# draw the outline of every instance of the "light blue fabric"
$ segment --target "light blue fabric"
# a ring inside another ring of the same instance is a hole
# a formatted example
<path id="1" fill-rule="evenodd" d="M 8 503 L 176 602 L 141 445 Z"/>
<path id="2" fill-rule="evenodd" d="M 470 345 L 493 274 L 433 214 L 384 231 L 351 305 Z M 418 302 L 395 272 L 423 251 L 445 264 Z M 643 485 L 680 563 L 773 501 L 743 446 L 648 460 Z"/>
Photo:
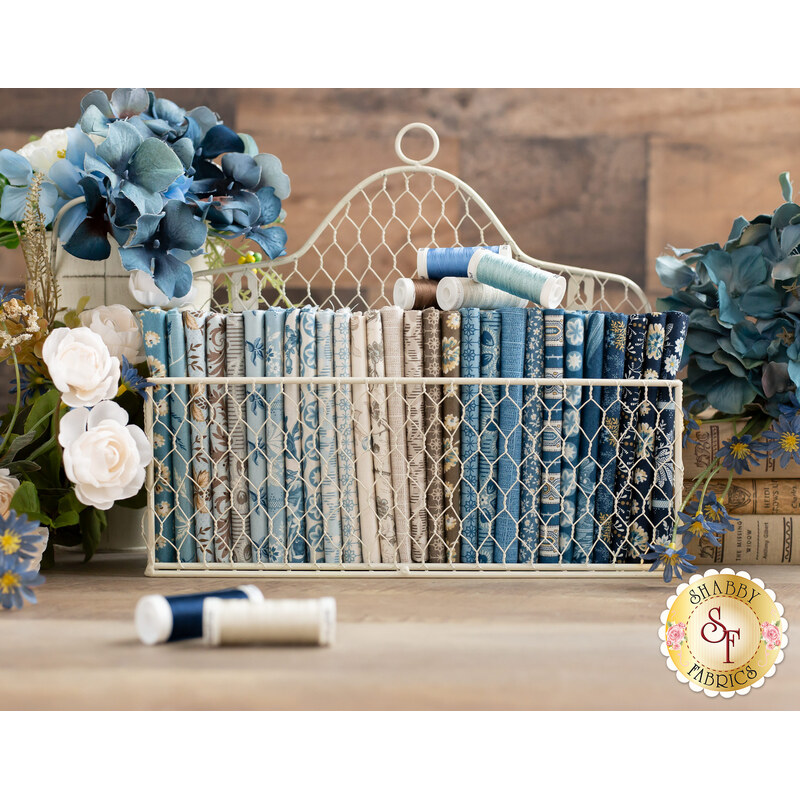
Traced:
<path id="1" fill-rule="evenodd" d="M 301 420 L 304 486 L 306 501 L 306 530 L 310 562 L 316 563 L 325 561 L 325 551 L 322 512 L 322 503 L 320 487 L 321 473 L 318 431 L 319 425 L 319 407 L 316 386 L 309 384 L 301 384 Z M 300 315 L 300 377 L 316 377 L 317 371 L 316 326 L 316 310 L 308 305 L 302 309 Z"/>
<path id="2" fill-rule="evenodd" d="M 247 468 L 249 503 L 249 524 L 252 543 L 252 562 L 270 562 L 267 542 L 268 530 L 267 505 L 267 477 L 266 410 L 265 388 L 264 384 L 248 384 L 246 388 L 247 395 L 245 404 L 247 448 Z M 265 377 L 265 310 L 247 310 L 242 313 L 245 342 L 245 376 L 250 377 Z"/>
<path id="3" fill-rule="evenodd" d="M 172 464 L 173 486 L 176 496 L 175 537 L 180 563 L 192 563 L 196 561 L 196 541 L 194 537 L 194 516 L 195 512 L 191 471 L 191 430 L 189 418 L 188 389 L 186 385 L 172 386 L 169 395 L 170 416 L 174 439 L 174 448 L 172 454 Z M 185 340 L 181 312 L 176 309 L 167 311 L 168 371 L 170 377 L 187 377 L 187 371 Z"/>
<path id="4" fill-rule="evenodd" d="M 478 482 L 478 563 L 493 563 L 494 553 L 494 534 L 497 503 L 497 467 L 499 436 L 499 385 L 481 385 L 480 410 Z M 481 338 L 481 378 L 498 378 L 500 374 L 500 352 L 501 318 L 498 310 L 480 310 Z"/>
<path id="5" fill-rule="evenodd" d="M 362 555 L 357 488 L 355 478 L 355 450 L 353 424 L 352 388 L 348 383 L 337 387 L 335 398 L 337 439 L 339 443 L 338 453 L 343 541 L 343 558 L 346 563 L 362 563 Z M 334 313 L 333 336 L 334 373 L 337 378 L 351 378 L 350 335 L 350 321 L 351 313 L 349 309 L 339 309 Z"/>
<path id="6" fill-rule="evenodd" d="M 561 490 L 563 385 L 556 384 L 545 385 L 543 393 L 544 405 L 542 439 L 542 489 L 540 497 L 541 524 L 540 528 L 539 563 L 558 563 L 559 557 Z M 563 378 L 564 347 L 564 313 L 562 309 L 544 311 L 544 377 L 559 380 Z"/>
<path id="7" fill-rule="evenodd" d="M 155 468 L 154 502 L 155 510 L 155 557 L 157 562 L 172 563 L 177 562 L 177 551 L 175 545 L 175 501 L 173 489 L 172 463 L 171 454 L 173 443 L 170 421 L 167 386 L 159 385 L 153 388 L 154 420 L 153 429 Z M 142 326 L 145 351 L 151 376 L 156 377 L 167 377 L 167 367 L 168 361 L 166 312 L 158 308 L 151 308 L 138 313 Z"/>
<path id="8" fill-rule="evenodd" d="M 572 563 L 589 563 L 595 531 L 595 507 L 598 449 L 601 436 L 600 432 L 602 393 L 601 386 L 584 387 L 584 404 L 581 411 L 578 475 L 577 479 L 575 528 L 572 555 Z M 586 320 L 586 329 L 584 363 L 584 378 L 603 378 L 603 361 L 605 322 L 605 313 L 593 311 Z"/>
<path id="9" fill-rule="evenodd" d="M 541 483 L 542 397 L 541 387 L 525 385 L 524 390 L 520 512 L 521 516 L 519 530 L 520 541 L 518 559 L 519 563 L 535 563 L 538 559 L 538 545 L 540 529 L 539 494 Z M 530 307 L 527 311 L 524 365 L 524 378 L 542 378 L 544 374 L 544 330 L 542 309 Z"/>
<path id="10" fill-rule="evenodd" d="M 268 551 L 269 561 L 273 563 L 285 563 L 287 559 L 287 501 L 285 468 L 284 397 L 282 386 L 278 384 L 265 385 L 266 411 L 266 456 L 267 478 Z M 265 311 L 265 376 L 271 378 L 282 377 L 284 373 L 284 327 L 286 311 L 282 308 L 272 307 Z"/>
<path id="11" fill-rule="evenodd" d="M 658 391 L 657 414 L 658 421 L 655 432 L 655 479 L 651 503 L 652 522 L 656 539 L 665 542 L 671 538 L 675 519 L 673 510 L 674 494 L 674 460 L 675 424 L 676 414 L 683 413 L 675 407 L 674 389 L 662 386 Z M 683 312 L 667 312 L 661 379 L 675 380 L 682 357 L 688 326 L 688 316 Z"/>
<path id="12" fill-rule="evenodd" d="M 286 436 L 285 471 L 287 494 L 287 537 L 288 559 L 291 563 L 302 563 L 307 561 L 305 495 L 303 483 L 303 474 L 300 387 L 296 384 L 285 386 L 284 416 Z M 286 315 L 284 330 L 284 353 L 285 373 L 286 377 L 300 377 L 300 309 L 290 309 Z"/>
<path id="13" fill-rule="evenodd" d="M 563 435 L 561 477 L 561 490 L 562 500 L 559 526 L 560 526 L 559 548 L 562 562 L 572 562 L 574 546 L 573 539 L 577 483 L 576 472 L 581 435 L 580 422 L 580 412 L 584 387 L 578 386 L 565 387 L 562 421 Z M 584 369 L 585 318 L 581 312 L 568 311 L 564 316 L 564 378 L 582 378 Z"/>
<path id="14" fill-rule="evenodd" d="M 336 429 L 336 410 L 333 384 L 321 382 L 318 386 L 319 418 L 319 447 L 321 474 L 320 481 L 323 521 L 325 562 L 338 564 L 342 562 L 342 533 Z M 333 356 L 333 310 L 319 309 L 316 314 L 317 377 L 332 378 L 334 373 Z"/>
<path id="15" fill-rule="evenodd" d="M 495 530 L 494 563 L 517 563 L 519 550 L 518 529 L 520 514 L 520 466 L 522 451 L 522 421 L 523 389 L 521 385 L 502 386 L 499 413 L 499 450 L 498 473 L 497 516 Z M 522 308 L 501 308 L 500 312 L 501 320 L 501 339 L 500 362 L 501 377 L 519 379 L 523 377 L 526 327 L 526 310 Z"/>
<path id="16" fill-rule="evenodd" d="M 611 548 L 617 451 L 621 408 L 621 386 L 604 386 L 602 390 L 602 429 L 598 452 L 598 460 L 600 475 L 595 501 L 595 516 L 596 526 L 592 556 L 593 563 L 610 563 L 612 555 Z M 624 375 L 627 320 L 627 315 L 612 312 L 607 315 L 603 361 L 603 379 L 622 379 Z"/>
<path id="17" fill-rule="evenodd" d="M 460 387 L 463 410 L 463 419 L 461 427 L 461 450 L 462 466 L 461 489 L 461 517 L 462 521 L 461 562 L 466 563 L 476 563 L 478 539 L 477 526 L 477 503 L 480 415 L 480 395 L 479 386 L 472 384 L 465 384 Z M 463 308 L 461 312 L 461 377 L 466 378 L 480 378 L 481 349 L 480 328 L 480 311 L 475 308 Z"/>

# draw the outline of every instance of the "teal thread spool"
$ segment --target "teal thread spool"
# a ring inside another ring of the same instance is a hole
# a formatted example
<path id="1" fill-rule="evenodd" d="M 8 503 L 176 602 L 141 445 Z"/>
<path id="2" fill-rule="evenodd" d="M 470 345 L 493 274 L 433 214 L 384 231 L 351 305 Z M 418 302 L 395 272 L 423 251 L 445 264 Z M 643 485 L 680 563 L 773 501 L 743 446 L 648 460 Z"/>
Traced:
<path id="1" fill-rule="evenodd" d="M 566 292 L 566 282 L 565 278 L 484 249 L 478 249 L 470 259 L 468 266 L 468 278 L 533 302 L 547 309 L 558 308 Z"/>
<path id="2" fill-rule="evenodd" d="M 445 277 L 439 282 L 436 292 L 436 302 L 442 310 L 449 311 L 466 307 L 484 309 L 497 309 L 507 307 L 524 307 L 528 305 L 528 300 L 468 278 Z"/>

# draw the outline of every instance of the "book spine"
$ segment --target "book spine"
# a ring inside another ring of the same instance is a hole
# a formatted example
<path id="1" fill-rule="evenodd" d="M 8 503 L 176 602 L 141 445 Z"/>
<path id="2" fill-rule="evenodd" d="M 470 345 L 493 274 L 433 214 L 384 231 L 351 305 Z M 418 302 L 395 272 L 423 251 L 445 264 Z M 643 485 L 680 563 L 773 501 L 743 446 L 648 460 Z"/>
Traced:
<path id="1" fill-rule="evenodd" d="M 724 443 L 734 435 L 733 423 L 703 423 L 698 431 L 693 432 L 691 439 L 683 449 L 683 457 L 686 479 L 697 478 L 710 463 Z M 747 478 L 757 479 L 774 477 L 800 479 L 800 465 L 791 460 L 785 469 L 780 468 L 778 463 L 768 455 L 746 473 Z M 718 477 L 727 479 L 729 471 L 723 470 L 718 473 Z"/>
<path id="2" fill-rule="evenodd" d="M 744 515 L 765 515 L 800 514 L 800 482 L 796 479 L 737 479 L 732 482 L 725 501 L 725 507 L 731 516 Z M 714 479 L 709 485 L 709 490 L 715 492 L 718 498 L 723 495 L 727 482 Z M 687 481 L 684 485 L 684 496 L 688 496 L 692 484 Z"/>
<path id="3" fill-rule="evenodd" d="M 734 530 L 726 533 L 722 538 L 721 546 L 716 548 L 705 542 L 692 541 L 689 547 L 689 553 L 695 555 L 694 565 L 720 564 L 726 566 L 759 564 L 763 565 L 800 564 L 800 515 L 746 515 L 733 520 Z"/>

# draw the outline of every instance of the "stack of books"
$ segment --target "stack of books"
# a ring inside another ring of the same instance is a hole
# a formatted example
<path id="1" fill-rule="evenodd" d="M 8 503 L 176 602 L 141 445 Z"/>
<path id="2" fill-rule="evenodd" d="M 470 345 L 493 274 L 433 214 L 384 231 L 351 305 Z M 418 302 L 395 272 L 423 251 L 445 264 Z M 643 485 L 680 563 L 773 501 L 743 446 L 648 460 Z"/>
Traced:
<path id="1" fill-rule="evenodd" d="M 705 542 L 693 542 L 688 551 L 695 555 L 695 564 L 749 565 L 758 564 L 766 565 L 800 563 L 800 465 L 792 462 L 784 469 L 771 457 L 765 457 L 760 463 L 741 475 L 735 475 L 725 502 L 727 511 L 733 518 L 734 530 L 723 535 L 721 546 L 717 548 Z M 689 493 L 695 480 L 709 464 L 719 450 L 734 434 L 733 425 L 729 423 L 703 423 L 684 449 L 684 497 Z M 725 490 L 730 473 L 726 470 L 720 470 L 709 485 L 719 498 Z"/>

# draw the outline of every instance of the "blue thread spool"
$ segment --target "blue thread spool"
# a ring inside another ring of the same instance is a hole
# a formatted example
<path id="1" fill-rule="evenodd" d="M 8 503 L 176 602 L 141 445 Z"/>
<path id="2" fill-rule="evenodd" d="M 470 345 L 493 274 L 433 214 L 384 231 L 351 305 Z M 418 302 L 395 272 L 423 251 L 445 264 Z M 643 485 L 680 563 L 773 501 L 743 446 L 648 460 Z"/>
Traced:
<path id="1" fill-rule="evenodd" d="M 547 272 L 538 268 L 512 259 L 485 249 L 477 249 L 468 264 L 468 277 L 479 282 L 533 302 L 547 309 L 558 308 L 566 292 L 566 279 L 562 276 Z"/>
<path id="2" fill-rule="evenodd" d="M 135 612 L 135 624 L 140 640 L 149 645 L 203 637 L 203 605 L 206 598 L 263 600 L 263 593 L 254 585 L 244 585 L 236 588 L 204 593 L 169 596 L 157 595 L 145 595 L 138 601 Z"/>
<path id="3" fill-rule="evenodd" d="M 473 255 L 479 250 L 485 250 L 511 258 L 511 249 L 509 245 L 500 245 L 487 247 L 428 248 L 419 249 L 417 253 L 417 271 L 420 278 L 426 278 L 438 280 L 444 277 L 468 277 L 468 265 Z"/>

